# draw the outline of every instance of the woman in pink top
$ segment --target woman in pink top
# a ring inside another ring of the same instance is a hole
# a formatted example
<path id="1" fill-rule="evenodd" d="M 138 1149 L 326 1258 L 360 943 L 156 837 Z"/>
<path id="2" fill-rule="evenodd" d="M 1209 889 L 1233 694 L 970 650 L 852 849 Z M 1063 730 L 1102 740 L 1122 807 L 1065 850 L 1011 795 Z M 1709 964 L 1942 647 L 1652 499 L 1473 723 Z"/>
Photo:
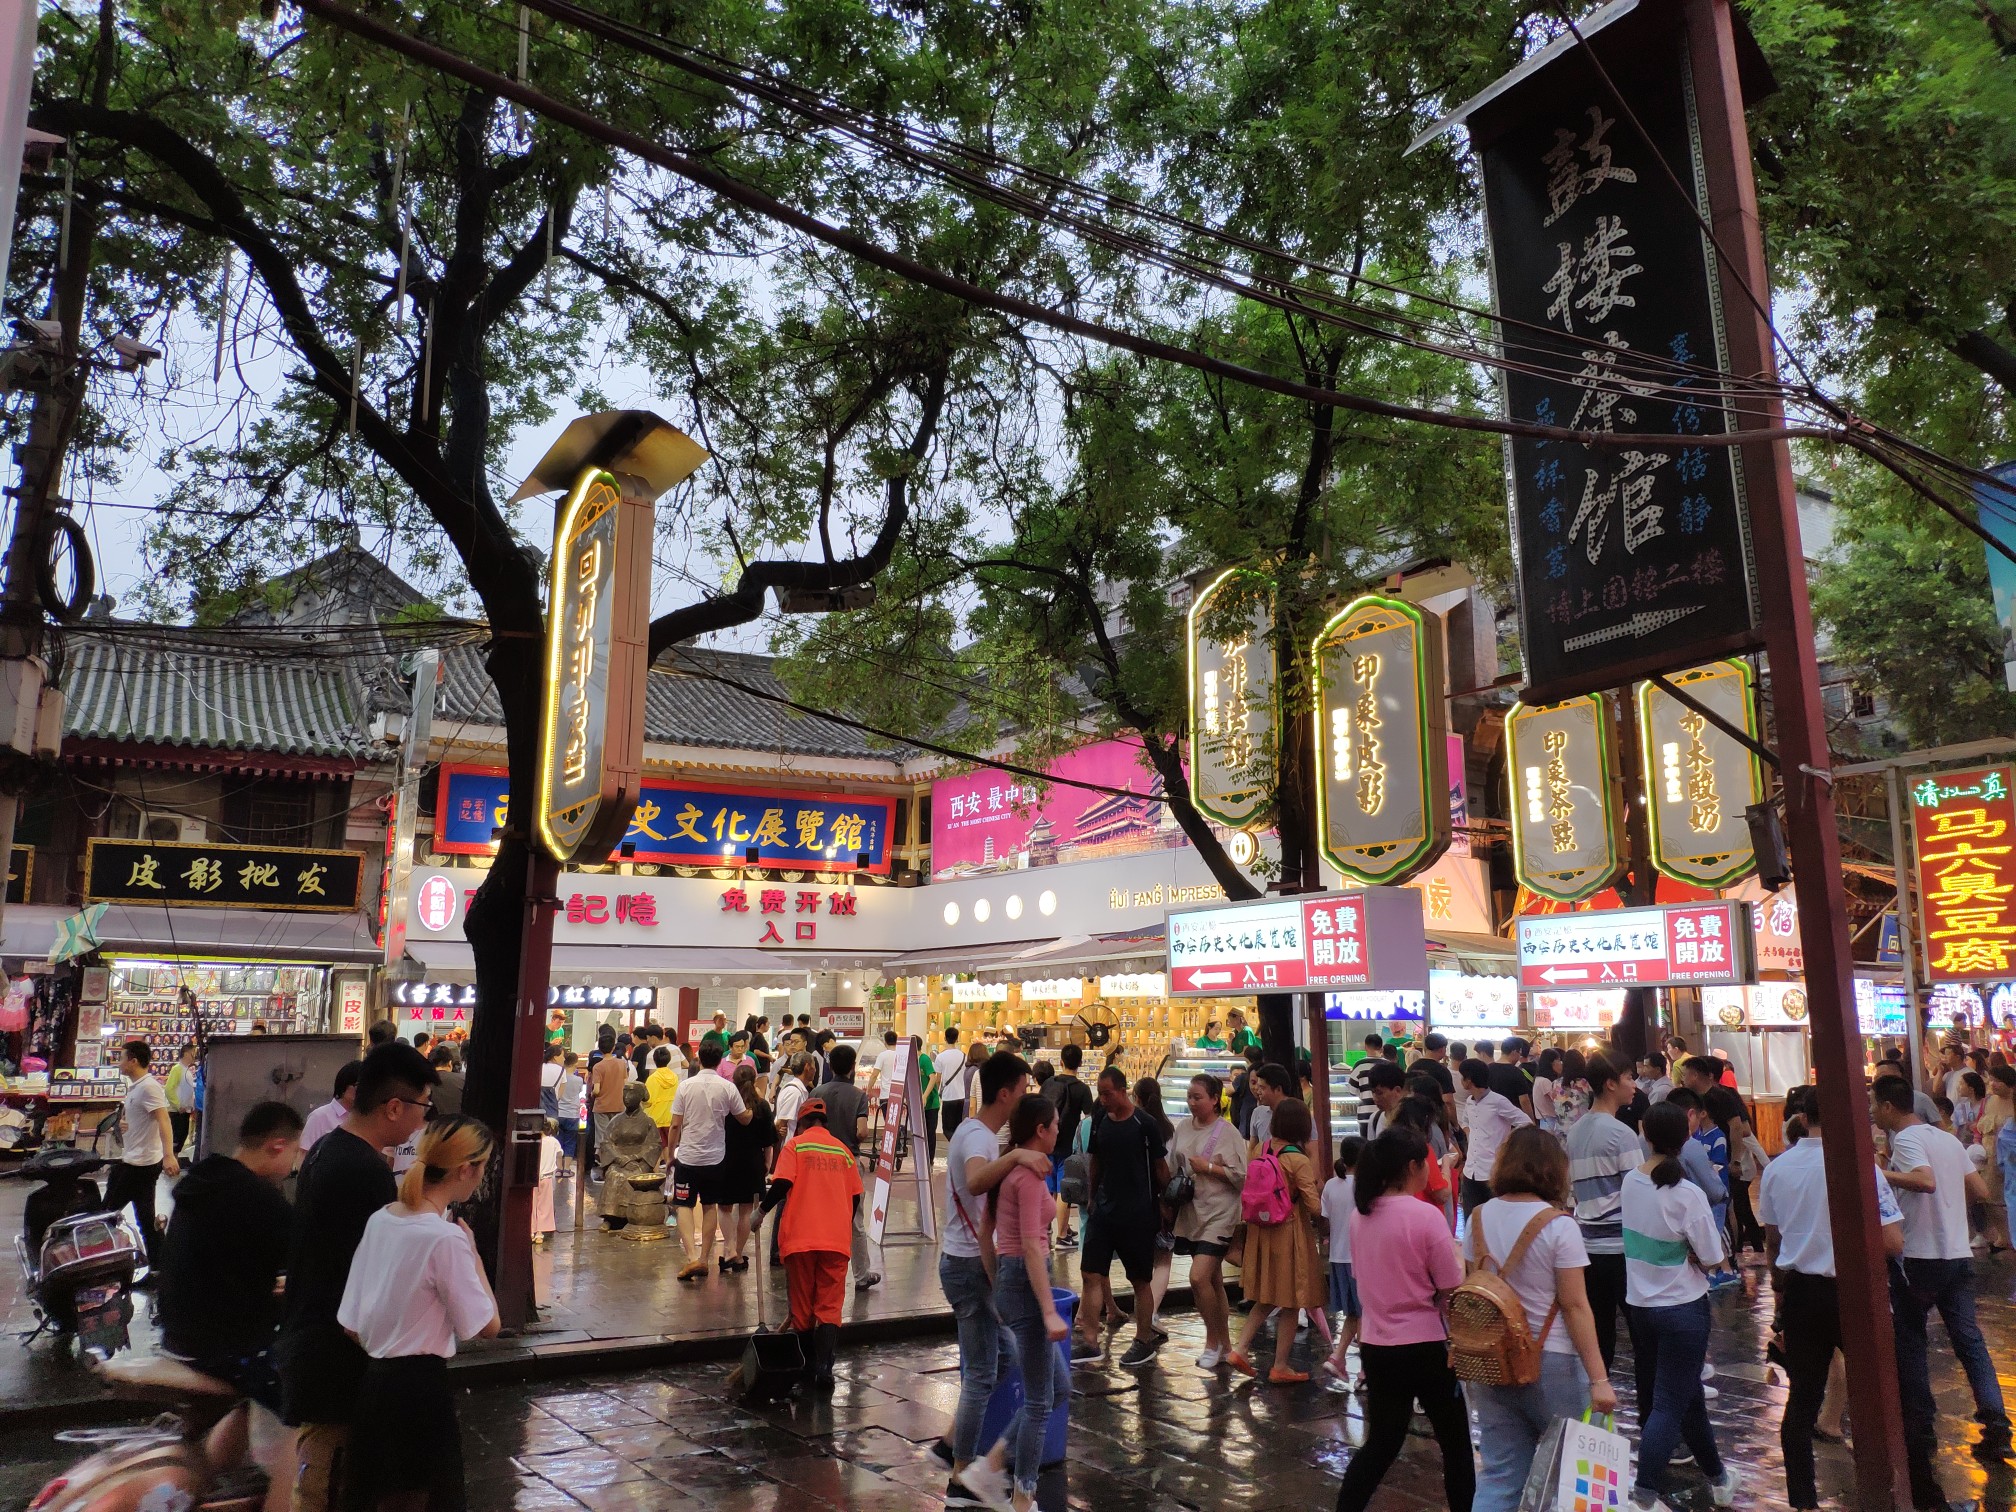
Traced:
<path id="1" fill-rule="evenodd" d="M 1350 1236 L 1353 1274 L 1361 1306 L 1360 1348 L 1367 1394 L 1365 1442 L 1348 1463 L 1336 1503 L 1338 1512 L 1362 1512 L 1405 1443 L 1416 1401 L 1432 1425 L 1442 1456 L 1446 1500 L 1451 1512 L 1470 1512 L 1476 1484 L 1464 1397 L 1447 1358 L 1446 1298 L 1463 1280 L 1447 1223 L 1438 1210 L 1418 1200 L 1428 1181 L 1429 1146 L 1413 1128 L 1390 1128 L 1365 1148 L 1357 1168 Z"/>
<path id="2" fill-rule="evenodd" d="M 993 1217 L 993 1245 L 996 1256 L 995 1299 L 1002 1325 L 1014 1338 L 1023 1385 L 1022 1405 L 988 1455 L 961 1472 L 961 1480 L 992 1505 L 1009 1480 L 1009 1455 L 1012 1450 L 1012 1505 L 1016 1512 L 1026 1512 L 1034 1503 L 1046 1428 L 1061 1371 L 1056 1344 L 1068 1337 L 1068 1326 L 1056 1309 L 1049 1274 L 1049 1245 L 1056 1207 L 1043 1175 L 1018 1164 L 989 1196 Z M 1050 1156 L 1057 1137 L 1057 1109 L 1046 1097 L 1033 1093 L 1023 1097 L 1009 1117 L 1010 1146 Z"/>

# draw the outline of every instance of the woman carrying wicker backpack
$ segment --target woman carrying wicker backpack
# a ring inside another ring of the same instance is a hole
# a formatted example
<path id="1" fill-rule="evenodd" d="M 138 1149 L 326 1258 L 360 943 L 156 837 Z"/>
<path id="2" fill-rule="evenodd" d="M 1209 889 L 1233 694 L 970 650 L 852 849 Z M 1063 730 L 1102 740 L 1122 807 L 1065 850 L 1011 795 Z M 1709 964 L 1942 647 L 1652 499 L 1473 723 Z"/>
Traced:
<path id="1" fill-rule="evenodd" d="M 1561 1140 L 1537 1127 L 1514 1129 L 1499 1151 L 1490 1180 L 1492 1199 L 1474 1209 L 1464 1245 L 1469 1276 L 1452 1298 L 1450 1313 L 1451 1361 L 1480 1425 L 1481 1468 L 1472 1512 L 1515 1512 L 1538 1445 L 1553 1423 L 1585 1411 L 1615 1412 L 1616 1398 L 1602 1361 L 1585 1285 L 1588 1255 L 1572 1212 L 1569 1164 Z"/>

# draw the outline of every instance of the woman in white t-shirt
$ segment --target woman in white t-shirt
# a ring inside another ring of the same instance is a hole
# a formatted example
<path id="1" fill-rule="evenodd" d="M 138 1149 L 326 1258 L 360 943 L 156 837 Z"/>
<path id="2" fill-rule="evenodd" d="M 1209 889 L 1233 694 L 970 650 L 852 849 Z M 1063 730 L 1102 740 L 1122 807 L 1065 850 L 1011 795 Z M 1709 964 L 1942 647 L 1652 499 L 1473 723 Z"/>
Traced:
<path id="1" fill-rule="evenodd" d="M 370 1358 L 357 1405 L 352 1442 L 369 1450 L 351 1458 L 361 1502 L 382 1512 L 417 1512 L 464 1505 L 462 1450 L 447 1369 L 459 1339 L 494 1336 L 501 1329 L 497 1307 L 468 1225 L 447 1215 L 450 1206 L 471 1196 L 481 1182 L 494 1142 L 489 1130 L 475 1120 L 458 1116 L 428 1124 L 395 1202 L 372 1215 L 353 1259 L 337 1320 Z"/>
<path id="2" fill-rule="evenodd" d="M 1464 1385 L 1480 1427 L 1481 1467 L 1472 1512 L 1515 1512 L 1539 1442 L 1556 1420 L 1578 1417 L 1586 1408 L 1607 1414 L 1616 1411 L 1616 1398 L 1603 1363 L 1584 1280 L 1589 1257 L 1574 1216 L 1569 1161 L 1560 1139 L 1531 1124 L 1511 1133 L 1500 1148 L 1489 1180 L 1493 1197 L 1476 1208 L 1471 1217 L 1464 1250 L 1468 1271 L 1489 1264 L 1520 1298 L 1532 1336 L 1541 1342 L 1542 1363 L 1539 1381 L 1523 1386 Z"/>
<path id="3" fill-rule="evenodd" d="M 1706 1274 L 1722 1266 L 1725 1254 L 1722 1232 L 1701 1189 L 1685 1177 L 1678 1157 L 1690 1136 L 1688 1114 L 1668 1101 L 1649 1108 L 1641 1127 L 1653 1158 L 1626 1174 L 1621 1192 L 1628 1307 L 1642 1435 L 1632 1505 L 1640 1512 L 1665 1508 L 1668 1464 L 1676 1444 L 1684 1440 L 1708 1482 L 1714 1506 L 1730 1507 L 1739 1484 L 1737 1472 L 1720 1457 L 1707 1412 L 1702 1377 L 1711 1324 Z"/>

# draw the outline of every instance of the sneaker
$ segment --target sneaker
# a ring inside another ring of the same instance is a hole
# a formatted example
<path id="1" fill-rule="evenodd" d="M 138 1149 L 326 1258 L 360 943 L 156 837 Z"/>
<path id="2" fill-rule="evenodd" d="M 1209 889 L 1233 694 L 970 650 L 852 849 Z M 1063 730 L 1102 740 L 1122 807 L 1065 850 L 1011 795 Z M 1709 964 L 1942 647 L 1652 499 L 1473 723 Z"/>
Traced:
<path id="1" fill-rule="evenodd" d="M 1742 1480 L 1734 1465 L 1725 1463 L 1721 1476 L 1709 1482 L 1709 1493 L 1712 1504 L 1718 1508 L 1731 1508 Z"/>
<path id="2" fill-rule="evenodd" d="M 1104 1357 L 1105 1351 L 1102 1343 L 1074 1335 L 1070 1357 L 1073 1364 L 1099 1360 Z"/>
<path id="3" fill-rule="evenodd" d="M 1196 1359 L 1196 1364 L 1201 1370 L 1212 1371 L 1224 1363 L 1225 1351 L 1214 1349 L 1206 1349 Z"/>
<path id="4" fill-rule="evenodd" d="M 1079 1247 L 1079 1242 L 1075 1233 L 1069 1233 L 1057 1240 L 1054 1247 L 1060 1251 L 1076 1251 Z"/>
<path id="5" fill-rule="evenodd" d="M 1122 1356 L 1119 1362 L 1123 1368 L 1139 1368 L 1151 1362 L 1159 1350 L 1163 1341 L 1161 1337 L 1151 1334 L 1144 1338 L 1137 1338 Z"/>
<path id="6" fill-rule="evenodd" d="M 981 1506 L 1003 1512 L 1012 1508 L 1011 1495 L 1011 1477 L 1005 1468 L 996 1469 L 985 1457 L 972 1462 L 962 1471 L 955 1473 L 953 1481 L 964 1485 L 967 1490 L 978 1499 Z"/>
<path id="7" fill-rule="evenodd" d="M 1717 1373 L 1716 1368 L 1711 1361 L 1705 1361 L 1701 1370 L 1700 1379 L 1705 1382 L 1714 1379 Z"/>
<path id="8" fill-rule="evenodd" d="M 963 1485 L 961 1481 L 955 1477 L 949 1479 L 943 1496 L 944 1505 L 953 1508 L 980 1508 L 986 1505 Z"/>
<path id="9" fill-rule="evenodd" d="M 880 1273 L 871 1273 L 857 1278 L 855 1285 L 856 1291 L 865 1291 L 880 1284 L 883 1278 Z"/>
<path id="10" fill-rule="evenodd" d="M 1690 1465 L 1695 1463 L 1695 1457 L 1692 1450 L 1682 1443 L 1677 1445 L 1669 1457 L 1669 1465 Z"/>
<path id="11" fill-rule="evenodd" d="M 953 1451 L 949 1443 L 941 1438 L 931 1442 L 930 1451 L 931 1455 L 950 1470 L 955 1464 L 955 1459 Z"/>
<path id="12" fill-rule="evenodd" d="M 1718 1399 L 1719 1393 L 1717 1388 L 1704 1384 L 1702 1390 L 1704 1399 L 1711 1401 Z"/>
<path id="13" fill-rule="evenodd" d="M 1709 1278 L 1708 1287 L 1710 1292 L 1722 1292 L 1742 1286 L 1742 1277 L 1736 1272 L 1732 1270 L 1717 1273 Z"/>

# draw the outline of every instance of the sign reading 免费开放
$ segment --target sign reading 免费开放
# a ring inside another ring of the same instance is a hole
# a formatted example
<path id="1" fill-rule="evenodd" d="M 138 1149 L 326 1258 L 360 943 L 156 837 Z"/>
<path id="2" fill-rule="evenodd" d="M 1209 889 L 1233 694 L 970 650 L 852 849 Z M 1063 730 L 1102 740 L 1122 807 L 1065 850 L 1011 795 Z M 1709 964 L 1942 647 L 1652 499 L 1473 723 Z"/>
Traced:
<path id="1" fill-rule="evenodd" d="M 1517 921 L 1521 989 L 1529 991 L 1576 991 L 1617 986 L 1659 987 L 1740 984 L 1755 978 L 1748 904 L 1724 900 L 1643 908 L 1524 916 Z"/>
<path id="2" fill-rule="evenodd" d="M 1757 756 L 1706 718 L 1648 681 L 1637 689 L 1641 757 L 1646 775 L 1652 859 L 1659 872 L 1704 888 L 1721 888 L 1756 869 L 1745 810 L 1763 799 L 1764 772 Z M 1753 673 L 1748 663 L 1736 659 L 1675 673 L 1668 680 L 1754 739 L 1759 737 Z"/>
<path id="3" fill-rule="evenodd" d="M 1702 229 L 1707 213 L 1693 104 L 1676 7 L 1641 7 L 1640 17 L 1604 34 L 1601 48 L 1631 29 L 1644 29 L 1627 72 L 1621 40 L 1610 59 L 1632 103 L 1624 112 L 1583 48 L 1569 46 L 1479 108 L 1468 123 L 1482 158 L 1495 307 L 1503 322 L 1501 378 L 1509 417 L 1584 432 L 1670 437 L 1670 444 L 1594 445 L 1568 439 L 1512 438 L 1507 447 L 1528 701 L 1550 701 L 1724 656 L 1757 643 L 1757 615 L 1745 504 L 1735 449 L 1710 443 L 1729 429 L 1719 374 L 1729 367 L 1715 275 Z"/>
<path id="4" fill-rule="evenodd" d="M 729 787 L 646 778 L 621 844 L 633 847 L 627 859 L 616 852 L 608 859 L 653 864 L 718 865 L 743 863 L 748 849 L 757 849 L 761 863 L 800 870 L 887 873 L 892 865 L 893 798 Z M 445 854 L 489 854 L 495 829 L 502 827 L 509 800 L 507 775 L 502 769 L 443 764 L 437 796 L 433 850 Z"/>
<path id="5" fill-rule="evenodd" d="M 354 851 L 93 838 L 86 843 L 84 894 L 85 902 L 156 903 L 187 907 L 239 907 L 298 912 L 347 912 L 359 907 L 365 857 Z"/>
<path id="6" fill-rule="evenodd" d="M 1420 893 L 1405 887 L 1383 887 L 1258 900 L 1197 910 L 1171 911 L 1167 916 L 1167 994 L 1172 997 L 1269 993 L 1332 987 L 1377 990 L 1427 989 L 1427 959 Z"/>
<path id="7" fill-rule="evenodd" d="M 593 466 L 583 469 L 558 509 L 549 577 L 546 655 L 535 824 L 539 841 L 557 861 L 600 854 L 618 843 L 637 800 L 642 762 L 653 500 L 624 486 L 615 474 Z"/>
<path id="8" fill-rule="evenodd" d="M 2005 978 L 2016 974 L 2016 771 L 2007 765 L 1929 774 L 1908 788 L 1921 906 L 1922 938 L 1927 980 L 1934 983 Z"/>
<path id="9" fill-rule="evenodd" d="M 1515 703 L 1506 720 L 1515 873 L 1520 883 L 1539 896 L 1559 902 L 1580 902 L 1607 886 L 1623 864 L 1622 815 L 1614 722 L 1608 702 L 1599 695 L 1587 695 L 1542 708 Z"/>
<path id="10" fill-rule="evenodd" d="M 1272 642 L 1271 585 L 1259 574 L 1235 568 L 1222 573 L 1197 594 L 1188 617 L 1189 703 L 1189 755 L 1193 801 L 1201 813 L 1236 830 L 1260 820 L 1269 806 L 1275 718 L 1275 672 Z"/>
<path id="11" fill-rule="evenodd" d="M 1318 832 L 1322 854 L 1347 880 L 1373 885 L 1402 881 L 1429 865 L 1449 846 L 1452 823 L 1439 621 L 1406 601 L 1365 594 L 1332 618 L 1314 641 L 1313 668 L 1317 702 L 1314 719 Z"/>

